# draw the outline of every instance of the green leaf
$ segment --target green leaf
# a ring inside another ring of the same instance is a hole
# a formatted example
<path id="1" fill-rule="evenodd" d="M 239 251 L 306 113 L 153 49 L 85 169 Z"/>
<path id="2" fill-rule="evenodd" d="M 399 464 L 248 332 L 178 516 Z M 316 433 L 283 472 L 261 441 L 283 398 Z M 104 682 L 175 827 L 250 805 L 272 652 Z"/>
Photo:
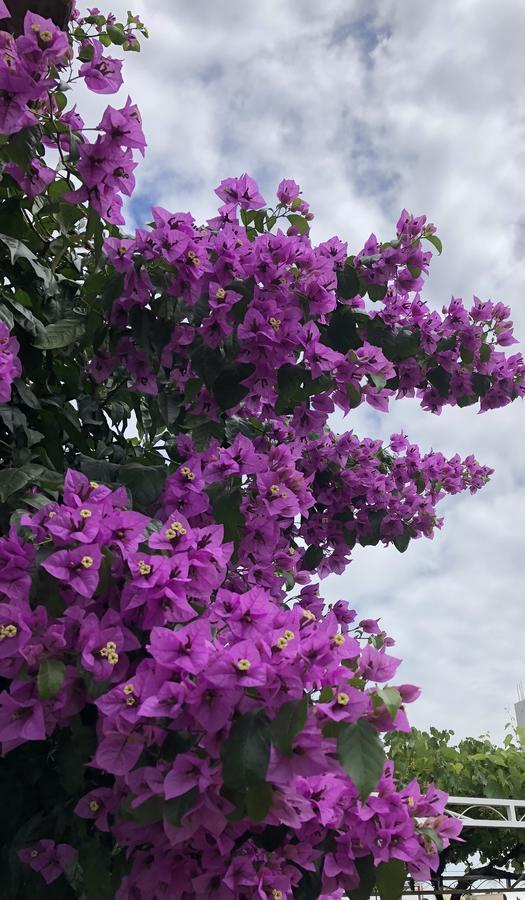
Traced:
<path id="1" fill-rule="evenodd" d="M 342 723 L 337 738 L 337 751 L 338 759 L 358 790 L 363 802 L 375 788 L 383 772 L 385 757 L 384 749 L 377 733 L 366 720 L 361 720 L 354 724 Z"/>
<path id="2" fill-rule="evenodd" d="M 375 886 L 376 876 L 376 870 L 374 865 L 372 856 L 367 856 L 356 859 L 355 864 L 359 874 L 360 880 L 359 887 L 349 892 L 349 896 L 350 900 L 369 900 Z"/>
<path id="3" fill-rule="evenodd" d="M 123 28 L 112 24 L 108 24 L 106 29 L 107 33 L 114 45 L 123 45 L 126 41 L 126 35 Z"/>
<path id="4" fill-rule="evenodd" d="M 392 719 L 394 718 L 402 703 L 402 699 L 398 690 L 393 687 L 387 686 L 377 690 L 377 695 L 383 703 Z"/>
<path id="5" fill-rule="evenodd" d="M 398 859 L 393 859 L 385 863 L 381 863 L 377 868 L 376 873 L 376 886 L 379 893 L 380 900 L 398 900 L 402 896 L 403 890 L 407 875 L 406 865 Z"/>
<path id="6" fill-rule="evenodd" d="M 302 568 L 311 571 L 316 569 L 324 557 L 323 549 L 314 545 L 310 545 L 305 552 L 301 565 Z"/>
<path id="7" fill-rule="evenodd" d="M 198 788 L 194 787 L 184 794 L 174 798 L 165 802 L 164 809 L 164 818 L 172 825 L 176 827 L 180 827 L 183 816 L 194 806 L 198 798 L 199 794 Z"/>
<path id="8" fill-rule="evenodd" d="M 374 385 L 378 390 L 382 390 L 385 386 L 387 381 L 384 375 L 380 373 L 370 373 L 370 377 Z"/>
<path id="9" fill-rule="evenodd" d="M 0 306 L 0 320 L 7 324 L 8 328 L 12 331 L 14 324 L 14 319 L 13 315 L 9 309 L 2 303 Z"/>
<path id="10" fill-rule="evenodd" d="M 254 822 L 261 822 L 266 816 L 271 809 L 273 797 L 273 790 L 270 784 L 263 782 L 263 783 L 251 786 L 246 790 L 245 799 L 246 811 L 249 818 Z"/>
<path id="11" fill-rule="evenodd" d="M 255 368 L 253 364 L 249 363 L 238 363 L 223 370 L 216 379 L 213 385 L 213 391 L 215 398 L 221 409 L 226 410 L 239 404 L 248 393 L 248 388 L 241 383 L 252 374 Z"/>
<path id="12" fill-rule="evenodd" d="M 298 230 L 300 234 L 307 234 L 310 228 L 309 223 L 302 215 L 292 213 L 287 216 L 288 220 L 292 226 Z"/>
<path id="13" fill-rule="evenodd" d="M 84 334 L 85 326 L 83 322 L 77 319 L 65 319 L 63 320 L 46 326 L 43 332 L 36 336 L 32 343 L 38 348 L 44 350 L 49 350 L 60 349 L 68 346 L 77 340 Z"/>
<path id="14" fill-rule="evenodd" d="M 168 473 L 164 466 L 146 466 L 139 463 L 131 463 L 117 468 L 117 479 L 129 489 L 133 498 L 134 504 L 140 508 L 146 508 L 156 501 L 163 489 L 165 480 Z"/>
<path id="15" fill-rule="evenodd" d="M 411 538 L 410 530 L 405 527 L 403 533 L 396 536 L 393 540 L 394 545 L 398 551 L 402 553 L 406 551 L 410 542 Z"/>
<path id="16" fill-rule="evenodd" d="M 480 362 L 489 362 L 492 352 L 491 348 L 489 344 L 483 343 L 480 349 Z"/>
<path id="17" fill-rule="evenodd" d="M 270 720 L 263 710 L 249 712 L 234 722 L 227 740 L 223 745 L 221 751 L 223 781 L 225 786 L 234 789 L 245 789 L 264 782 L 269 762 L 271 725 Z"/>
<path id="18" fill-rule="evenodd" d="M 0 240 L 9 250 L 12 265 L 19 260 L 27 260 L 33 269 L 36 275 L 41 278 L 47 291 L 51 292 L 56 286 L 56 282 L 50 269 L 42 265 L 38 260 L 35 254 L 20 240 L 0 233 Z"/>
<path id="19" fill-rule="evenodd" d="M 240 488 L 228 492 L 224 492 L 221 484 L 218 491 L 209 491 L 215 520 L 218 524 L 222 524 L 224 528 L 224 541 L 230 541 L 239 539 L 241 533 L 245 523 L 245 519 L 240 510 L 243 495 Z"/>
<path id="20" fill-rule="evenodd" d="M 31 480 L 29 476 L 20 469 L 12 468 L 5 468 L 0 471 L 0 501 L 5 502 L 11 495 L 25 487 Z"/>
<path id="21" fill-rule="evenodd" d="M 441 255 L 443 247 L 442 248 L 442 243 L 440 239 L 437 235 L 433 234 L 424 234 L 424 238 L 432 244 L 437 250 L 440 255 Z"/>
<path id="22" fill-rule="evenodd" d="M 272 742 L 279 752 L 286 756 L 291 756 L 293 751 L 293 743 L 295 738 L 303 729 L 306 722 L 308 709 L 308 699 L 306 696 L 300 700 L 286 702 L 280 708 L 275 719 L 271 722 L 271 738 Z"/>
<path id="23" fill-rule="evenodd" d="M 344 268 L 337 270 L 337 293 L 344 299 L 351 299 L 359 293 L 360 282 L 359 277 L 355 269 L 347 263 Z"/>
<path id="24" fill-rule="evenodd" d="M 47 700 L 53 698 L 60 690 L 64 681 L 65 669 L 65 665 L 62 661 L 53 659 L 44 659 L 40 665 L 37 677 L 37 683 L 39 695 L 42 700 Z"/>
<path id="25" fill-rule="evenodd" d="M 382 301 L 386 297 L 387 291 L 387 285 L 382 285 L 372 284 L 367 286 L 367 291 L 369 296 L 372 301 L 377 302 Z"/>

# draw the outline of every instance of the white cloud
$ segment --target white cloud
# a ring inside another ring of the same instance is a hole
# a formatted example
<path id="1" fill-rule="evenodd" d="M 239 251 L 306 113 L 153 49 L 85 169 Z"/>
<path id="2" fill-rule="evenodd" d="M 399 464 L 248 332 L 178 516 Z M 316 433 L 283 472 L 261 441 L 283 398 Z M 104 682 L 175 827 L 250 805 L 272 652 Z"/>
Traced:
<path id="1" fill-rule="evenodd" d="M 525 272 L 525 124 L 520 91 L 525 75 L 521 36 L 525 25 L 525 8 L 511 0 L 500 0 L 496 16 L 491 0 L 457 0 L 455 4 L 333 0 L 260 0 L 256 5 L 237 0 L 198 0 L 192 3 L 140 1 L 133 5 L 152 31 L 140 57 L 126 57 L 127 88 L 142 110 L 150 150 L 139 171 L 138 199 L 193 212 L 201 220 L 214 213 L 213 189 L 223 177 L 247 171 L 258 179 L 269 200 L 281 177 L 295 177 L 316 214 L 314 239 L 337 233 L 357 249 L 372 230 L 387 238 L 402 206 L 435 220 L 445 248 L 444 256 L 435 260 L 425 296 L 438 306 L 455 296 L 501 299 L 512 306 L 519 336 L 525 340 L 525 310 L 521 295 Z M 448 500 L 444 530 L 431 542 L 418 540 L 401 556 L 394 550 L 362 550 L 343 577 L 326 583 L 330 598 L 346 597 L 366 615 L 382 615 L 405 660 L 401 676 L 422 685 L 424 694 L 411 713 L 415 724 L 454 727 L 459 734 L 501 731 L 519 679 L 524 676 L 521 648 L 525 619 L 522 610 L 525 583 L 522 560 L 525 525 L 524 418 L 521 404 L 479 417 L 471 410 L 447 410 L 438 418 L 422 412 L 412 401 L 394 404 L 391 415 L 381 418 L 362 409 L 345 421 L 345 427 L 385 436 L 402 428 L 425 447 L 475 455 L 497 469 L 492 485 L 480 494 Z M 112 4 L 117 13 L 127 10 L 128 1 Z"/>

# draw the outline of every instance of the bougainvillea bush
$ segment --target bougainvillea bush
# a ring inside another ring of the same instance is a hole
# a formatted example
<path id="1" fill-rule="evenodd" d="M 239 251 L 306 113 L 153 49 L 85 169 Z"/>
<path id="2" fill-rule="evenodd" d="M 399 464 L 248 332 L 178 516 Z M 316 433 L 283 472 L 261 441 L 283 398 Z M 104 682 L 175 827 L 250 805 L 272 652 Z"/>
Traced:
<path id="1" fill-rule="evenodd" d="M 154 207 L 150 222 L 129 235 L 121 209 L 146 145 L 138 109 L 129 99 L 86 125 L 73 100 L 77 79 L 97 94 L 112 94 L 122 86 L 122 51 L 137 51 L 146 29 L 131 13 L 123 24 L 95 9 L 73 15 L 66 32 L 31 9 L 18 29 L 0 0 L 0 156 L 0 255 L 2 270 L 0 317 L 0 586 L 1 896 L 8 898 L 183 898 L 367 898 L 375 885 L 384 900 L 397 900 L 406 876 L 426 878 L 460 825 L 444 815 L 446 796 L 438 789 L 398 784 L 380 734 L 409 729 L 405 707 L 419 695 L 416 687 L 397 682 L 393 642 L 374 618 L 360 618 L 343 599 L 328 609 L 320 594 L 319 580 L 346 569 L 356 545 L 394 544 L 400 551 L 442 525 L 436 508 L 445 495 L 482 487 L 491 473 L 474 459 L 421 453 L 402 432 L 387 443 L 329 430 L 331 412 L 349 414 L 363 402 L 386 413 L 390 402 L 416 396 L 425 410 L 438 414 L 443 406 L 479 404 L 481 411 L 505 405 L 524 393 L 524 360 L 506 349 L 514 342 L 508 307 L 478 298 L 469 310 L 456 298 L 438 315 L 420 296 L 433 251 L 442 249 L 431 223 L 402 211 L 392 240 L 380 243 L 373 234 L 355 254 L 337 237 L 314 245 L 308 232 L 313 215 L 293 179 L 282 180 L 271 208 L 249 175 L 225 179 L 215 191 L 221 202 L 216 216 L 198 225 L 191 215 Z"/>

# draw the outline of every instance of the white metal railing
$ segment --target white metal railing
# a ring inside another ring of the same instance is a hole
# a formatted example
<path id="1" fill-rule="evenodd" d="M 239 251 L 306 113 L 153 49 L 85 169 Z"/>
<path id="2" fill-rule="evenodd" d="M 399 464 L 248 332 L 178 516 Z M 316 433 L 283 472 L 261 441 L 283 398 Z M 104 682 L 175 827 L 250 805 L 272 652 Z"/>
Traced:
<path id="1" fill-rule="evenodd" d="M 446 809 L 448 813 L 460 819 L 466 826 L 473 827 L 525 829 L 525 800 L 449 796 Z M 488 810 L 495 814 L 496 818 L 482 818 L 473 817 L 468 814 L 474 812 L 479 813 Z M 453 808 L 453 807 L 461 807 L 461 811 Z"/>

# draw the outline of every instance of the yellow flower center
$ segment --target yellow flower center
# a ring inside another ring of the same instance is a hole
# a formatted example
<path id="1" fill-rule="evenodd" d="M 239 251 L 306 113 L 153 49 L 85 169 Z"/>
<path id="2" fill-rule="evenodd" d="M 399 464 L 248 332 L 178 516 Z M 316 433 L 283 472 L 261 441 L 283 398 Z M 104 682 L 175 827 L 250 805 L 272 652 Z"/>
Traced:
<path id="1" fill-rule="evenodd" d="M 136 702 L 134 697 L 127 697 L 126 700 L 126 705 L 130 706 L 130 707 L 135 705 Z"/>
<path id="2" fill-rule="evenodd" d="M 195 475 L 188 466 L 183 466 L 180 471 L 183 476 L 188 480 L 194 480 L 195 476 Z"/>
<path id="3" fill-rule="evenodd" d="M 279 486 L 274 484 L 270 486 L 270 493 L 275 496 L 279 495 L 280 491 Z"/>
<path id="4" fill-rule="evenodd" d="M 217 289 L 216 294 L 216 298 L 219 299 L 224 299 L 226 295 L 226 292 L 224 288 L 221 287 Z"/>
<path id="5" fill-rule="evenodd" d="M 82 557 L 81 562 L 82 567 L 87 568 L 85 569 L 90 568 L 93 564 L 93 558 L 87 555 Z"/>
<path id="6" fill-rule="evenodd" d="M 83 518 L 87 518 L 91 517 L 92 514 L 90 510 L 85 508 L 80 510 L 80 516 Z"/>
<path id="7" fill-rule="evenodd" d="M 100 648 L 99 653 L 102 657 L 106 658 L 108 662 L 112 665 L 116 665 L 119 660 L 119 656 L 116 650 L 116 644 L 112 641 L 108 641 L 104 646 Z"/>
<path id="8" fill-rule="evenodd" d="M 345 642 L 345 638 L 342 634 L 336 633 L 338 634 L 333 635 L 332 639 L 334 644 L 337 646 L 342 646 Z"/>
<path id="9" fill-rule="evenodd" d="M 242 672 L 247 672 L 251 668 L 251 664 L 249 660 L 244 658 L 240 659 L 239 659 L 236 665 L 238 670 Z"/>
<path id="10" fill-rule="evenodd" d="M 284 635 L 285 638 L 289 641 L 293 640 L 295 636 L 294 632 L 290 630 L 285 630 Z"/>
<path id="11" fill-rule="evenodd" d="M 282 894 L 281 890 L 277 889 L 273 889 L 272 892 L 272 896 L 273 900 L 282 900 Z"/>
<path id="12" fill-rule="evenodd" d="M 138 561 L 138 568 L 141 575 L 145 576 L 150 574 L 152 570 L 152 569 L 151 565 L 147 563 L 143 560 Z"/>
<path id="13" fill-rule="evenodd" d="M 350 698 L 349 699 L 349 695 L 344 692 L 341 692 L 337 694 L 336 701 L 338 705 L 342 706 L 346 706 L 349 702 Z"/>
<path id="14" fill-rule="evenodd" d="M 191 250 L 189 250 L 188 253 L 188 258 L 192 260 L 196 257 L 196 255 L 195 251 Z"/>
<path id="15" fill-rule="evenodd" d="M 269 323 L 274 331 L 278 331 L 280 329 L 281 325 L 281 320 L 277 318 L 273 317 L 269 317 Z"/>
<path id="16" fill-rule="evenodd" d="M 175 521 L 177 522 L 172 522 L 168 529 L 165 532 L 165 536 L 171 540 L 179 536 L 184 536 L 187 532 L 181 522 Z"/>
<path id="17" fill-rule="evenodd" d="M 38 857 L 39 853 L 38 851 L 34 849 L 34 850 L 31 851 L 30 855 L 33 859 L 34 858 Z M 33 27 L 34 29 L 34 26 Z"/>
<path id="18" fill-rule="evenodd" d="M 288 644 L 288 642 L 287 638 L 283 635 L 278 638 L 275 645 L 279 650 L 282 650 L 286 648 Z"/>
<path id="19" fill-rule="evenodd" d="M 99 803 L 95 800 L 93 800 L 89 802 L 89 809 L 93 812 L 97 812 L 99 809 Z"/>
<path id="20" fill-rule="evenodd" d="M 312 611 L 308 610 L 304 610 L 302 614 L 302 617 L 308 621 L 313 621 L 317 620 L 315 615 Z"/>
<path id="21" fill-rule="evenodd" d="M 126 695 L 128 695 L 133 694 L 134 690 L 134 687 L 132 683 L 129 683 L 124 686 L 123 691 Z"/>
<path id="22" fill-rule="evenodd" d="M 53 511 L 53 510 L 48 513 L 48 517 L 51 518 L 55 517 L 57 515 L 56 511 Z"/>
<path id="23" fill-rule="evenodd" d="M 98 488 L 100 484 L 95 481 L 90 481 L 90 486 L 94 489 Z"/>
<path id="24" fill-rule="evenodd" d="M 40 32 L 40 36 L 41 40 L 47 43 L 51 41 L 52 39 L 52 35 L 50 31 L 48 30 L 44 30 Z"/>
<path id="25" fill-rule="evenodd" d="M 17 626 L 11 623 L 7 625 L 0 625 L 0 641 L 6 638 L 13 638 L 18 634 L 18 630 Z"/>

